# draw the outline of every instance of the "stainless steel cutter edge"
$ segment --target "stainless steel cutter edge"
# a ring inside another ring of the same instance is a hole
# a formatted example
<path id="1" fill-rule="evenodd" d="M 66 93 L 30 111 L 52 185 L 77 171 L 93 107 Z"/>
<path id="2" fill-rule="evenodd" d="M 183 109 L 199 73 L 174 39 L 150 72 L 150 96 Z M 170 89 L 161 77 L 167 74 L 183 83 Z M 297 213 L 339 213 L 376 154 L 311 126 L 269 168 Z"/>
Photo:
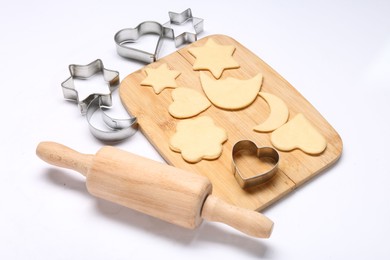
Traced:
<path id="1" fill-rule="evenodd" d="M 104 68 L 103 62 L 99 59 L 98 59 L 86 65 L 79 65 L 73 64 L 69 65 L 69 69 L 71 76 L 61 84 L 63 92 L 64 98 L 74 101 L 78 104 L 82 115 L 85 115 L 91 132 L 95 137 L 104 142 L 117 142 L 132 136 L 137 130 L 137 119 L 130 114 L 130 118 L 124 119 L 116 119 L 109 116 L 104 112 L 108 107 L 112 105 L 112 92 L 119 86 L 119 72 Z M 89 95 L 84 99 L 80 101 L 78 92 L 75 87 L 74 82 L 74 78 L 83 79 L 87 79 L 99 73 L 102 73 L 104 79 L 108 84 L 109 90 L 109 94 L 97 93 L 93 93 Z M 107 130 L 102 130 L 94 126 L 91 121 L 92 115 L 99 109 L 103 111 L 102 116 L 103 120 L 109 129 Z"/>
<path id="2" fill-rule="evenodd" d="M 203 30 L 203 24 L 204 20 L 201 18 L 194 17 L 190 8 L 187 9 L 180 13 L 171 12 L 170 10 L 169 14 L 170 20 L 162 25 L 165 27 L 170 28 L 172 24 L 179 25 L 183 24 L 191 20 L 195 33 L 188 32 L 184 32 L 179 35 L 175 36 L 174 29 L 173 32 L 173 36 L 175 44 L 176 48 L 177 47 L 183 44 L 195 42 L 197 39 L 198 34 L 202 32 Z"/>
<path id="3" fill-rule="evenodd" d="M 92 100 L 88 106 L 86 115 L 86 119 L 88 123 L 90 132 L 98 139 L 105 142 L 109 142 L 113 143 L 121 141 L 133 135 L 137 132 L 138 127 L 137 118 L 130 115 L 130 118 L 124 119 L 116 119 L 109 116 L 105 113 L 106 107 L 102 105 L 101 97 L 98 96 Z M 94 126 L 91 121 L 91 119 L 94 113 L 99 110 L 102 112 L 102 118 L 104 122 L 108 128 L 107 130 L 103 130 Z"/>
<path id="4" fill-rule="evenodd" d="M 103 62 L 99 59 L 98 59 L 86 65 L 81 65 L 73 64 L 69 65 L 70 76 L 68 79 L 61 83 L 64 98 L 74 101 L 78 104 L 81 114 L 84 115 L 86 114 L 89 103 L 98 96 L 101 96 L 102 105 L 108 106 L 112 105 L 111 93 L 118 87 L 119 83 L 119 72 L 111 70 L 104 68 Z M 74 79 L 87 79 L 99 73 L 102 73 L 105 80 L 108 84 L 109 89 L 109 93 L 95 93 L 91 94 L 84 99 L 79 101 L 79 94 L 75 87 L 74 83 Z"/>
<path id="5" fill-rule="evenodd" d="M 169 28 L 165 27 L 159 23 L 154 21 L 146 21 L 141 23 L 134 28 L 126 28 L 119 31 L 115 34 L 114 39 L 116 46 L 117 53 L 121 56 L 127 58 L 141 61 L 147 63 L 151 63 L 157 60 L 158 53 L 161 47 L 163 38 L 169 38 L 173 39 L 173 30 Z M 159 36 L 154 53 L 150 53 L 140 49 L 134 48 L 128 45 L 138 40 L 141 36 L 147 34 L 155 34 Z"/>

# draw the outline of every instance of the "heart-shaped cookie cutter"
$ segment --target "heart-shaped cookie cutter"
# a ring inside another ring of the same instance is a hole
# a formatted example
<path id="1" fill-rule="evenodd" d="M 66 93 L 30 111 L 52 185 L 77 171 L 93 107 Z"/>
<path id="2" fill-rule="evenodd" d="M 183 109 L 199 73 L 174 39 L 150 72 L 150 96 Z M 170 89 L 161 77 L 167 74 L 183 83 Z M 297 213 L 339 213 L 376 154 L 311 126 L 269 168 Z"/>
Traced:
<path id="1" fill-rule="evenodd" d="M 241 140 L 236 143 L 233 147 L 232 152 L 232 169 L 234 176 L 240 187 L 244 189 L 258 185 L 263 183 L 271 179 L 276 173 L 278 168 L 279 158 L 279 154 L 274 148 L 270 147 L 258 147 L 255 143 L 250 140 Z M 243 152 L 241 151 L 246 151 L 257 156 L 259 159 L 268 158 L 272 159 L 273 163 L 273 167 L 271 169 L 261 172 L 260 173 L 250 177 L 244 177 L 240 170 L 235 162 L 235 158 L 239 152 Z"/>
<path id="2" fill-rule="evenodd" d="M 165 27 L 159 23 L 154 21 L 146 21 L 141 23 L 135 28 L 129 28 L 123 29 L 119 31 L 115 34 L 114 38 L 116 45 L 117 53 L 121 56 L 127 58 L 138 60 L 143 62 L 150 63 L 155 62 L 162 43 L 163 38 L 168 38 L 173 39 L 173 29 Z M 159 36 L 154 53 L 150 53 L 139 49 L 130 47 L 129 44 L 136 42 L 141 36 L 147 34 L 155 34 Z"/>

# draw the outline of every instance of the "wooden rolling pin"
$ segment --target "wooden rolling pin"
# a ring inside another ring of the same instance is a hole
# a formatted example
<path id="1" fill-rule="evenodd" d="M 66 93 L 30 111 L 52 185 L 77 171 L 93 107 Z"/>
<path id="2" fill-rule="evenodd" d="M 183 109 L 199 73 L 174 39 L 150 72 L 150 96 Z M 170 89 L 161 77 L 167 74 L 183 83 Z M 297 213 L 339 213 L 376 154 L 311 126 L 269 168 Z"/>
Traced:
<path id="1" fill-rule="evenodd" d="M 58 143 L 50 142 L 43 142 L 38 145 L 36 152 L 40 158 L 50 164 L 78 171 L 86 177 L 86 185 L 89 192 L 94 196 L 111 201 L 183 227 L 193 229 L 199 225 L 203 219 L 224 223 L 231 226 L 244 233 L 255 237 L 268 238 L 272 232 L 273 222 L 260 213 L 231 205 L 212 195 L 211 196 L 212 185 L 208 178 L 161 163 L 109 146 L 102 147 L 95 155 L 82 154 Z"/>

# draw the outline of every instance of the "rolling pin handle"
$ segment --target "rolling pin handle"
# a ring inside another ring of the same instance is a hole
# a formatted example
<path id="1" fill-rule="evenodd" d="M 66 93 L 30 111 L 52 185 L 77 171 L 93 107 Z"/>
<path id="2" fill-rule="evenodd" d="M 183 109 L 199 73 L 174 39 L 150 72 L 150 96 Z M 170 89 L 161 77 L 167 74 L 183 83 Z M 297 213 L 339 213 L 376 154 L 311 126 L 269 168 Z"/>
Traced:
<path id="1" fill-rule="evenodd" d="M 59 167 L 71 169 L 79 172 L 83 175 L 86 176 L 92 164 L 93 159 L 94 155 L 84 154 L 78 152 L 70 148 L 60 144 L 53 142 L 41 142 L 37 147 L 36 152 L 37 156 L 46 162 L 52 165 L 59 166 Z"/>
<path id="2" fill-rule="evenodd" d="M 246 209 L 237 207 L 227 203 L 213 195 L 209 195 L 204 203 L 201 215 L 204 219 L 211 221 L 224 223 L 246 234 L 254 237 L 265 238 L 269 238 L 272 232 L 273 226 L 273 222 L 268 218 L 262 214 L 253 210 Z"/>

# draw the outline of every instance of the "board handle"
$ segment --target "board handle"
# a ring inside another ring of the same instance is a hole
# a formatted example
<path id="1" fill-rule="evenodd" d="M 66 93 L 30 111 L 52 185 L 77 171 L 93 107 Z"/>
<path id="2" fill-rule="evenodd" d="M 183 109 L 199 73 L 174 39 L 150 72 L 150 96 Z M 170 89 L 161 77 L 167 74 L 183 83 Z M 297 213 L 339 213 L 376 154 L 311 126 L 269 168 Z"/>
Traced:
<path id="1" fill-rule="evenodd" d="M 52 165 L 59 166 L 59 167 L 71 169 L 79 172 L 83 175 L 86 176 L 92 164 L 93 159 L 94 155 L 84 154 L 78 152 L 70 148 L 58 143 L 52 142 L 42 142 L 37 145 L 36 152 L 37 156 L 46 162 Z"/>
<path id="2" fill-rule="evenodd" d="M 262 214 L 258 212 L 251 210 L 237 207 L 227 203 L 213 195 L 209 195 L 204 203 L 201 215 L 204 219 L 211 221 L 224 223 L 246 234 L 254 237 L 265 238 L 269 238 L 272 232 L 274 223 L 268 218 Z"/>

